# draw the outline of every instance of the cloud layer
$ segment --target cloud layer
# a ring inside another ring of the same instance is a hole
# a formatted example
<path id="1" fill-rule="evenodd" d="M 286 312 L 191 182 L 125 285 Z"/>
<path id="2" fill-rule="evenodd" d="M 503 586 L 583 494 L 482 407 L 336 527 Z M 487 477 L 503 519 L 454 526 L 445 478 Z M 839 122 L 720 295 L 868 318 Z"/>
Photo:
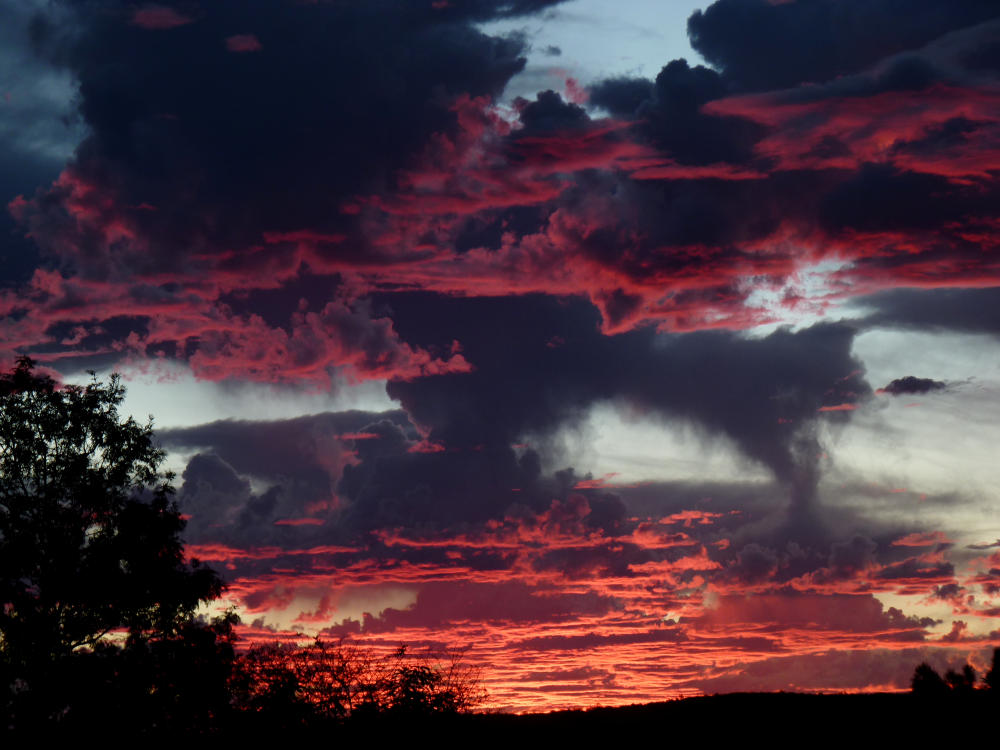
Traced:
<path id="1" fill-rule="evenodd" d="M 15 167 L 0 183 L 8 209 L 0 295 L 0 354 L 6 362 L 25 352 L 66 377 L 90 367 L 150 368 L 163 359 L 221 385 L 251 381 L 313 392 L 364 380 L 383 382 L 398 410 L 321 413 L 293 419 L 216 422 L 161 431 L 163 446 L 185 462 L 178 489 L 191 553 L 224 569 L 251 638 L 319 631 L 393 645 L 471 644 L 474 658 L 495 668 L 490 678 L 497 705 L 520 708 L 640 701 L 678 693 L 740 689 L 904 688 L 911 666 L 942 648 L 978 660 L 996 639 L 1000 560 L 954 506 L 970 497 L 903 489 L 837 470 L 836 441 L 863 415 L 893 414 L 890 396 L 960 398 L 971 390 L 930 369 L 870 382 L 854 344 L 862 334 L 910 331 L 997 339 L 1000 246 L 1000 16 L 992 1 L 717 0 L 688 19 L 690 43 L 708 64 L 666 59 L 654 80 L 613 75 L 505 102 L 504 91 L 525 66 L 530 37 L 485 31 L 487 22 L 509 19 L 546 23 L 559 0 L 331 3 L 87 0 L 10 12 L 8 53 L 32 80 L 72 81 L 76 147 L 64 162 L 54 144 L 59 107 L 37 99 L 0 111 L 1 148 Z M 563 446 L 603 407 L 732 454 L 748 475 L 645 482 L 595 475 Z M 17 135 L 25 117 L 40 123 L 36 141 Z"/>

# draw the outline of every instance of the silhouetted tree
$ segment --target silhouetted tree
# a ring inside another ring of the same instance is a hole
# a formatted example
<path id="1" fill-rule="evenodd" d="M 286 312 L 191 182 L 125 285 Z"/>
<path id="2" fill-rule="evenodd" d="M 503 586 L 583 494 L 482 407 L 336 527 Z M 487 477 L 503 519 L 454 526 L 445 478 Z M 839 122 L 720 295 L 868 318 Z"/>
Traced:
<path id="1" fill-rule="evenodd" d="M 94 377 L 88 385 L 59 387 L 48 377 L 35 375 L 32 360 L 22 357 L 11 372 L 0 376 L 0 670 L 8 686 L 7 705 L 22 723 L 66 718 L 80 694 L 68 695 L 66 691 L 98 685 L 101 670 L 120 679 L 127 671 L 123 649 L 105 643 L 108 634 L 120 633 L 130 660 L 149 655 L 143 676 L 146 696 L 155 691 L 150 685 L 166 677 L 172 645 L 193 640 L 200 625 L 191 618 L 197 606 L 221 594 L 221 580 L 212 570 L 185 562 L 180 536 L 184 523 L 172 499 L 171 474 L 159 470 L 165 454 L 153 444 L 151 419 L 145 426 L 117 414 L 126 392 L 116 374 L 105 385 Z M 213 625 L 201 634 L 215 643 L 223 632 Z M 93 658 L 81 660 L 84 651 Z"/>
<path id="2" fill-rule="evenodd" d="M 992 657 L 991 667 L 984 677 L 984 681 L 990 690 L 996 692 L 1000 692 L 1000 648 L 995 648 Z"/>
<path id="3" fill-rule="evenodd" d="M 950 669 L 947 671 L 944 679 L 953 692 L 960 694 L 967 694 L 976 689 L 977 675 L 975 668 L 967 663 L 962 668 L 960 672 Z"/>
<path id="4" fill-rule="evenodd" d="M 420 715 L 443 713 L 454 713 L 471 710 L 485 701 L 486 696 L 479 683 L 478 671 L 464 664 L 459 653 L 450 654 L 446 665 L 407 661 L 406 646 L 401 646 L 387 662 L 388 672 L 384 685 L 381 702 L 385 709 L 397 714 Z"/>
<path id="5" fill-rule="evenodd" d="M 314 643 L 303 648 L 274 644 L 253 647 L 240 658 L 234 676 L 234 700 L 242 711 L 288 726 L 316 720 L 341 721 L 366 717 L 391 715 L 398 718 L 426 717 L 472 710 L 485 701 L 486 695 L 480 685 L 478 671 L 464 663 L 460 654 L 450 654 L 443 664 L 408 655 L 404 646 L 388 656 L 379 658 L 371 650 L 343 642 L 334 644 L 317 639 Z"/>
<path id="6" fill-rule="evenodd" d="M 307 693 L 302 684 L 296 662 L 300 656 L 295 645 L 282 643 L 255 645 L 239 656 L 230 684 L 233 704 L 250 723 L 274 729 L 282 729 L 302 726 L 320 715 L 320 709 L 308 700 Z"/>
<path id="7" fill-rule="evenodd" d="M 940 697 L 949 694 L 949 685 L 939 673 L 924 661 L 915 670 L 911 682 L 911 688 L 913 693 L 922 697 Z"/>

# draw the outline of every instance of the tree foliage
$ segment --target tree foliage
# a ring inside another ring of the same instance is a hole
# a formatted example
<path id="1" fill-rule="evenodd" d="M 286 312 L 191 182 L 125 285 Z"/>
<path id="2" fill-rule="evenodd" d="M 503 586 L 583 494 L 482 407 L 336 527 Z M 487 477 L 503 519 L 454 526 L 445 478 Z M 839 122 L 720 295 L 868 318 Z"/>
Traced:
<path id="1" fill-rule="evenodd" d="M 171 474 L 161 471 L 164 454 L 154 445 L 151 420 L 145 425 L 118 416 L 125 390 L 116 374 L 105 384 L 93 377 L 88 385 L 59 387 L 49 378 L 33 373 L 33 362 L 25 357 L 8 373 L 0 376 L 0 665 L 17 692 L 48 690 L 65 676 L 59 672 L 82 650 L 96 651 L 110 632 L 120 631 L 135 648 L 154 639 L 171 639 L 190 625 L 196 606 L 221 594 L 222 582 L 212 570 L 185 561 L 180 534 L 185 523 L 172 499 Z"/>
<path id="2" fill-rule="evenodd" d="M 984 681 L 988 688 L 995 692 L 1000 693 L 1000 647 L 994 649 L 991 662 L 991 667 L 984 677 Z"/>
<path id="3" fill-rule="evenodd" d="M 946 696 L 968 696 L 976 692 L 985 691 L 995 697 L 1000 689 L 1000 648 L 994 648 L 991 666 L 980 683 L 977 671 L 971 664 L 965 663 L 960 670 L 948 669 L 943 677 L 926 662 L 922 663 L 915 669 L 911 682 L 912 694 L 927 698 L 940 698 Z"/>
<path id="4" fill-rule="evenodd" d="M 949 690 L 949 686 L 937 671 L 927 663 L 924 662 L 917 666 L 911 680 L 911 689 L 914 694 L 927 697 L 932 697 L 946 695 Z"/>
<path id="5" fill-rule="evenodd" d="M 153 441 L 152 420 L 144 424 L 118 416 L 125 392 L 119 378 L 62 387 L 34 372 L 32 360 L 22 357 L 11 372 L 0 375 L 0 682 L 7 685 L 0 722 L 27 735 L 55 726 L 72 733 L 205 733 L 235 726 L 308 726 L 371 716 L 436 716 L 474 709 L 485 699 L 476 671 L 454 654 L 442 661 L 410 656 L 404 646 L 385 658 L 352 644 L 319 641 L 305 648 L 277 645 L 259 646 L 237 656 L 234 627 L 239 621 L 231 611 L 209 622 L 195 616 L 196 607 L 222 593 L 221 579 L 210 569 L 185 561 L 180 535 L 185 523 L 172 499 L 171 474 L 160 470 L 165 456 Z"/>
<path id="6" fill-rule="evenodd" d="M 967 663 L 958 671 L 951 669 L 947 670 L 944 678 L 946 683 L 952 691 L 962 694 L 970 692 L 976 688 L 977 678 L 977 673 L 974 667 Z"/>
<path id="7" fill-rule="evenodd" d="M 461 653 L 450 653 L 441 658 L 411 656 L 403 646 L 384 658 L 358 645 L 343 642 L 331 643 L 317 639 L 313 644 L 301 648 L 280 644 L 256 646 L 240 657 L 236 673 L 237 684 L 234 688 L 235 703 L 244 711 L 293 724 L 319 719 L 341 721 L 379 715 L 406 718 L 457 713 L 474 710 L 485 701 L 486 695 L 480 684 L 479 671 L 463 661 Z"/>

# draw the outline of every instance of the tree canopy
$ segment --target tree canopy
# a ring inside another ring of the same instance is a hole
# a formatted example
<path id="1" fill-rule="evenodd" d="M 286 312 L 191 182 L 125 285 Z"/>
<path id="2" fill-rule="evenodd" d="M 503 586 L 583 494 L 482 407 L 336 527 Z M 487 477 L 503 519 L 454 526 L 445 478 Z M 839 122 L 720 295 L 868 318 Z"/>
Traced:
<path id="1" fill-rule="evenodd" d="M 171 473 L 162 470 L 165 455 L 153 441 L 152 418 L 144 425 L 118 414 L 126 392 L 117 374 L 104 383 L 93 376 L 88 384 L 58 387 L 51 378 L 35 373 L 33 361 L 23 356 L 9 373 L 0 374 L 0 682 L 8 686 L 0 706 L 0 724 L 26 735 L 53 728 L 79 734 L 204 733 L 245 722 L 249 726 L 310 726 L 390 714 L 396 717 L 440 716 L 472 709 L 483 700 L 477 673 L 456 656 L 445 665 L 407 656 L 404 646 L 387 658 L 350 645 L 318 642 L 306 648 L 283 646 L 257 647 L 238 657 L 234 627 L 239 618 L 231 611 L 209 622 L 194 615 L 199 605 L 220 595 L 223 582 L 213 570 L 185 560 L 181 535 L 185 522 L 172 498 Z"/>
<path id="2" fill-rule="evenodd" d="M 916 667 L 911 680 L 911 689 L 913 694 L 926 698 L 939 698 L 947 696 L 968 696 L 978 692 L 989 692 L 995 699 L 1000 685 L 1000 647 L 994 649 L 990 668 L 979 683 L 977 670 L 969 663 L 964 664 L 960 670 L 948 669 L 943 677 L 925 661 Z"/>
<path id="3" fill-rule="evenodd" d="M 185 523 L 172 499 L 171 474 L 160 469 L 165 455 L 153 442 L 152 419 L 144 425 L 118 414 L 125 390 L 116 374 L 105 383 L 93 376 L 89 384 L 58 387 L 51 378 L 34 373 L 32 360 L 22 357 L 12 371 L 0 376 L 0 665 L 17 684 L 35 689 L 54 679 L 56 667 L 81 649 L 93 649 L 111 632 L 119 632 L 133 644 L 174 635 L 188 622 L 198 605 L 221 594 L 222 581 L 213 570 L 185 561 L 180 535 Z"/>
<path id="4" fill-rule="evenodd" d="M 379 656 L 372 650 L 341 641 L 333 643 L 317 639 L 313 644 L 303 647 L 273 643 L 253 647 L 241 656 L 232 692 L 234 701 L 247 714 L 265 716 L 269 722 L 283 722 L 290 725 L 307 723 L 311 720 L 362 721 L 372 717 L 392 718 L 401 720 L 451 715 L 476 709 L 487 699 L 478 668 L 466 664 L 460 651 L 437 655 L 411 655 L 403 645 L 391 653 Z"/>

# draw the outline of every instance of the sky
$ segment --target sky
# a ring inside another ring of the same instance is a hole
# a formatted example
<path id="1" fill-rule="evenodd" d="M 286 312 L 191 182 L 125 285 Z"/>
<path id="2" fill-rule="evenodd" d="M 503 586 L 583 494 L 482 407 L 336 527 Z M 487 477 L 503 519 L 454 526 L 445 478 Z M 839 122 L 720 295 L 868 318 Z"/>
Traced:
<path id="1" fill-rule="evenodd" d="M 230 588 L 214 607 L 237 606 L 244 642 L 344 637 L 382 649 L 460 649 L 482 672 L 494 707 L 518 711 L 630 703 L 737 690 L 905 690 L 916 664 L 986 666 L 1000 636 L 1000 234 L 1000 11 L 992 0 L 719 0 L 713 3 L 574 0 L 161 0 L 0 0 L 0 365 L 27 354 L 64 383 L 121 372 L 129 389 L 126 411 L 153 422 L 175 479 L 188 553 L 221 571 Z"/>

